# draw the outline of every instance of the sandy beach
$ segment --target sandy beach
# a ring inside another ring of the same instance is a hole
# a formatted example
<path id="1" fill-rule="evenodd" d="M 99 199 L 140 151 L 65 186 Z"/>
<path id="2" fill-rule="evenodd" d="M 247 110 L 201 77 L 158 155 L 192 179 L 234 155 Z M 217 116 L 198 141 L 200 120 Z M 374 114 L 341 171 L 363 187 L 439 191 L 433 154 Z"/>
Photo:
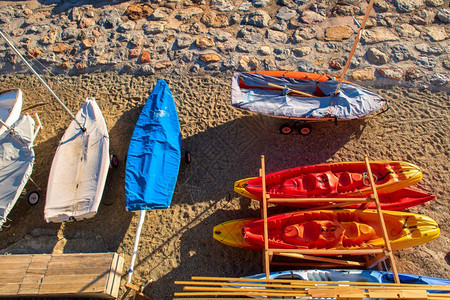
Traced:
<path id="1" fill-rule="evenodd" d="M 29 206 L 22 196 L 9 215 L 10 221 L 0 234 L 0 253 L 59 253 L 118 252 L 125 257 L 125 269 L 129 264 L 137 221 L 137 214 L 125 211 L 124 194 L 124 179 L 125 161 L 129 141 L 139 114 L 157 79 L 163 78 L 168 82 L 177 105 L 184 147 L 192 153 L 192 161 L 189 165 L 182 161 L 172 205 L 168 210 L 148 211 L 141 237 L 141 242 L 133 282 L 138 285 L 154 280 L 145 290 L 145 294 L 155 299 L 169 299 L 182 288 L 173 284 L 174 280 L 186 280 L 193 276 L 217 276 L 238 277 L 261 272 L 261 258 L 259 252 L 229 247 L 212 239 L 212 230 L 215 225 L 231 219 L 259 216 L 259 204 L 233 193 L 233 182 L 242 178 L 256 176 L 260 167 L 260 155 L 265 155 L 267 173 L 295 166 L 329 162 L 363 160 L 365 154 L 372 160 L 405 160 L 424 168 L 424 178 L 416 187 L 435 194 L 436 200 L 410 210 L 433 218 L 441 225 L 441 234 L 439 238 L 425 245 L 396 252 L 396 260 L 400 272 L 449 278 L 450 264 L 449 244 L 450 232 L 448 208 L 449 182 L 449 97 L 448 93 L 423 91 L 398 87 L 387 87 L 376 91 L 390 100 L 390 111 L 370 119 L 341 122 L 336 126 L 331 122 L 313 124 L 313 132 L 308 136 L 302 136 L 297 133 L 287 136 L 279 134 L 278 128 L 285 121 L 237 110 L 229 105 L 231 74 L 209 75 L 168 75 L 136 76 L 114 73 L 99 73 L 86 75 L 45 77 L 54 90 L 72 111 L 76 112 L 87 97 L 95 97 L 103 113 L 110 133 L 111 151 L 120 158 L 119 168 L 110 172 L 97 216 L 92 219 L 73 223 L 47 224 L 43 217 L 47 182 L 53 156 L 59 141 L 70 121 L 70 117 L 32 75 L 0 75 L 0 90 L 20 87 L 24 94 L 24 111 L 38 110 L 44 126 L 36 141 L 36 161 L 32 177 L 40 189 L 41 201 L 35 206 Z M 130 297 L 122 285 L 120 294 L 123 299 Z M 26 190 L 37 189 L 30 181 Z M 273 213 L 282 208 L 270 208 Z"/>

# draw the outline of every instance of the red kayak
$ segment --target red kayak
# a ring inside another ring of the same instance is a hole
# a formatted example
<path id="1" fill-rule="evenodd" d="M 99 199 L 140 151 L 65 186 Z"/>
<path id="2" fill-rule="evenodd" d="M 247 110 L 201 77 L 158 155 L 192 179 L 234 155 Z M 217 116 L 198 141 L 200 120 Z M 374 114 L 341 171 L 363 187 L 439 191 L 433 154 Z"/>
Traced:
<path id="1" fill-rule="evenodd" d="M 272 198 L 303 198 L 316 197 L 320 198 L 337 197 L 364 197 L 369 196 L 372 192 L 366 166 L 364 162 L 343 162 L 339 163 L 328 163 L 297 167 L 268 174 L 266 174 L 266 192 Z M 412 185 L 420 181 L 422 177 L 422 170 L 417 166 L 408 162 L 396 161 L 371 161 L 370 165 L 378 194 L 387 194 Z M 247 193 L 259 198 L 262 198 L 262 177 L 239 181 L 235 185 L 235 190 L 239 193 L 244 195 Z"/>
<path id="2" fill-rule="evenodd" d="M 379 195 L 380 205 L 383 210 L 391 210 L 395 211 L 407 209 L 407 208 L 419 205 L 432 200 L 435 198 L 435 195 L 422 191 L 410 188 L 404 188 L 391 193 Z M 370 209 L 376 209 L 376 204 L 372 202 L 368 207 Z M 352 205 L 351 207 L 357 207 L 357 205 Z"/>
<path id="3" fill-rule="evenodd" d="M 386 210 L 394 210 L 392 211 L 402 210 L 425 203 L 434 199 L 435 197 L 433 194 L 407 187 L 390 193 L 378 194 L 379 198 L 381 209 Z M 248 192 L 245 188 L 248 181 L 254 178 L 247 178 L 235 182 L 234 190 L 239 194 L 248 198 L 260 201 L 263 199 Z M 304 208 L 311 208 L 319 206 L 333 204 L 333 202 L 300 202 L 296 203 L 291 201 L 284 202 L 280 201 L 276 204 Z M 376 209 L 376 204 L 372 201 L 367 208 L 371 209 Z M 356 208 L 361 204 L 356 204 L 345 207 L 352 208 Z"/>
<path id="4" fill-rule="evenodd" d="M 300 249 L 371 249 L 384 247 L 383 232 L 379 221 L 377 212 L 372 210 L 361 211 L 344 209 L 342 210 L 323 210 L 294 212 L 272 216 L 267 219 L 268 227 L 269 247 L 283 249 L 295 248 Z M 431 218 L 421 215 L 406 212 L 382 211 L 391 244 L 393 250 L 416 246 L 430 241 L 438 237 L 440 232 L 439 225 Z M 264 248 L 263 227 L 264 220 L 260 219 L 248 223 L 241 229 L 246 248 L 258 250 Z"/>

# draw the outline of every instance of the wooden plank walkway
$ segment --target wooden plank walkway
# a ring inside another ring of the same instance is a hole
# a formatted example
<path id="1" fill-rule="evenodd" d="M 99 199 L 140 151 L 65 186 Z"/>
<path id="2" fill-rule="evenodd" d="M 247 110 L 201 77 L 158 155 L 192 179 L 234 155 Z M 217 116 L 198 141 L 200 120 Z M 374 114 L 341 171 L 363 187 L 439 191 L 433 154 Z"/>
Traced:
<path id="1" fill-rule="evenodd" d="M 116 253 L 86 253 L 84 254 L 44 254 L 22 255 L 6 255 L 0 256 L 0 297 L 49 296 L 75 296 L 109 298 L 117 298 L 124 262 L 124 258 Z"/>

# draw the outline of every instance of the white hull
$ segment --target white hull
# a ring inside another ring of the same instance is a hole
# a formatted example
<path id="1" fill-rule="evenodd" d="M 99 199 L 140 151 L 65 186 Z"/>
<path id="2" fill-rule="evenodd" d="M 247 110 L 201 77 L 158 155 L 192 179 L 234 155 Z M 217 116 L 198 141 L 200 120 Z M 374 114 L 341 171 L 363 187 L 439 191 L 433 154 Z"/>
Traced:
<path id="1" fill-rule="evenodd" d="M 8 90 L 0 92 L 0 120 L 8 126 L 11 126 L 19 119 L 22 107 L 23 99 L 22 91 L 19 89 L 11 89 L 13 90 Z M 0 136 L 7 128 L 0 123 Z"/>
<path id="2" fill-rule="evenodd" d="M 83 106 L 76 115 L 76 120 L 72 121 L 61 140 L 54 157 L 51 168 L 48 182 L 44 217 L 47 222 L 61 222 L 71 220 L 80 220 L 94 217 L 97 212 L 103 192 L 109 167 L 109 137 L 106 125 L 100 109 L 94 99 L 88 98 Z M 76 121 L 83 125 L 86 129 L 84 133 Z"/>

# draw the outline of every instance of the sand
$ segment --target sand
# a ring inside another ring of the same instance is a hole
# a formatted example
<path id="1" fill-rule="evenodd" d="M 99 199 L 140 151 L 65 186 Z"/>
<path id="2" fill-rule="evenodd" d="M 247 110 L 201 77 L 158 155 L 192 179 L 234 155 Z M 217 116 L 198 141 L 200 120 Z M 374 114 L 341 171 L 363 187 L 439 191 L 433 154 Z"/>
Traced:
<path id="1" fill-rule="evenodd" d="M 313 124 L 313 132 L 308 136 L 302 136 L 297 133 L 287 136 L 279 134 L 278 128 L 285 121 L 237 110 L 229 105 L 231 74 L 179 76 L 172 75 L 136 76 L 113 73 L 101 73 L 68 77 L 46 77 L 49 83 L 72 111 L 76 112 L 88 96 L 96 98 L 105 118 L 110 133 L 111 151 L 119 157 L 120 166 L 109 173 L 102 201 L 97 216 L 90 220 L 61 224 L 47 224 L 43 217 L 47 180 L 53 156 L 60 138 L 71 119 L 36 79 L 30 75 L 0 75 L 0 90 L 19 87 L 24 91 L 24 111 L 38 110 L 44 126 L 36 141 L 36 161 L 32 178 L 40 188 L 42 199 L 36 206 L 29 206 L 23 198 L 19 200 L 10 214 L 9 227 L 0 232 L 0 253 L 51 253 L 102 252 L 115 251 L 123 255 L 128 266 L 133 245 L 138 214 L 125 211 L 124 196 L 124 179 L 125 159 L 130 138 L 139 114 L 157 79 L 165 78 L 171 88 L 178 109 L 184 147 L 191 152 L 192 161 L 189 165 L 182 161 L 171 208 L 164 210 L 148 212 L 141 237 L 141 242 L 133 282 L 139 286 L 152 278 L 154 282 L 145 289 L 145 293 L 155 299 L 169 299 L 182 288 L 173 284 L 174 280 L 186 280 L 193 276 L 244 276 L 261 272 L 261 253 L 223 245 L 212 238 L 212 226 L 231 219 L 259 216 L 258 204 L 233 193 L 233 182 L 238 179 L 257 175 L 260 167 L 260 155 L 265 155 L 267 172 L 303 165 L 338 161 L 363 160 L 365 154 L 371 159 L 404 160 L 417 164 L 425 170 L 424 178 L 416 187 L 436 194 L 435 201 L 409 210 L 431 216 L 441 225 L 441 237 L 427 244 L 395 253 L 399 271 L 446 278 L 450 277 L 448 196 L 449 192 L 449 94 L 392 87 L 375 90 L 390 100 L 390 111 L 370 119 L 341 122 L 336 126 L 331 122 Z M 37 188 L 29 181 L 26 190 L 32 190 Z M 121 287 L 121 298 L 130 298 Z"/>

